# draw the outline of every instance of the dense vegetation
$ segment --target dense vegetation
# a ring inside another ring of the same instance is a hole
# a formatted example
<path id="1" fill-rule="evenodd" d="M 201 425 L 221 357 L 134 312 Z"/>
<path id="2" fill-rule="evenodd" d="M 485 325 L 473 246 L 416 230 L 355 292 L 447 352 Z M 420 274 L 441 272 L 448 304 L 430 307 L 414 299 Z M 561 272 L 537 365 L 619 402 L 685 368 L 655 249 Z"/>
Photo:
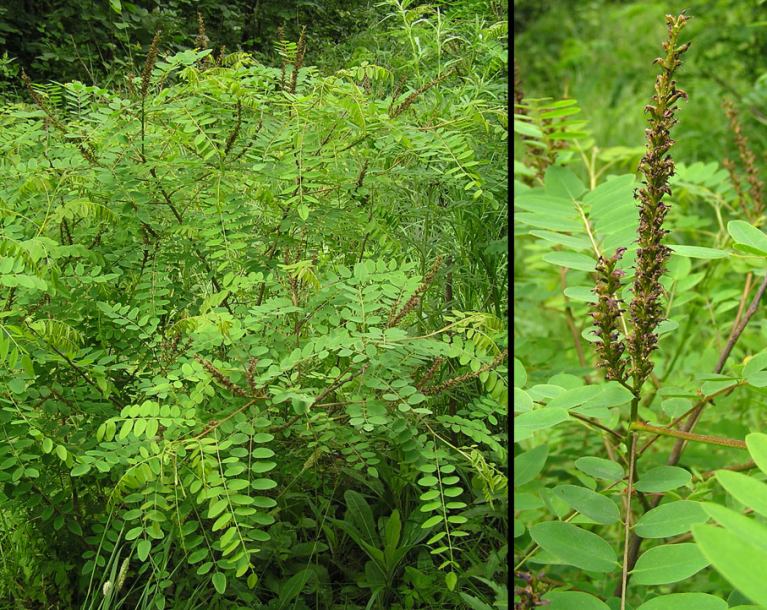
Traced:
<path id="1" fill-rule="evenodd" d="M 763 294 L 767 291 L 764 170 L 765 16 L 763 2 L 647 2 L 535 3 L 518 0 L 515 14 L 514 319 L 514 486 L 515 608 L 545 606 L 554 610 L 754 610 L 767 608 L 767 422 L 764 415 L 767 357 Z"/>
<path id="2" fill-rule="evenodd" d="M 141 62 L 109 61 L 78 81 L 43 58 L 11 57 L 5 64 L 19 67 L 0 112 L 0 601 L 2 608 L 507 608 L 507 193 L 507 26 L 500 5 L 468 1 L 428 4 L 394 0 L 360 13 L 376 17 L 332 46 L 337 2 L 315 32 L 300 27 L 264 32 L 274 64 L 242 47 L 213 48 L 210 39 L 244 3 L 231 3 L 212 31 L 202 11 L 182 26 L 192 32 L 183 51 L 162 32 L 143 42 Z M 142 14 L 135 4 L 111 1 L 114 22 Z M 38 53 L 51 39 L 26 40 L 23 53 Z M 73 36 L 97 46 L 85 24 Z M 180 15 L 194 3 L 174 2 Z M 58 11 L 82 10 L 74 1 Z"/>
<path id="3" fill-rule="evenodd" d="M 278 28 L 283 28 L 288 39 L 297 40 L 302 25 L 312 24 L 313 52 L 321 51 L 365 28 L 370 17 L 383 15 L 364 0 L 324 1 L 307 0 L 259 1 L 231 0 L 226 3 L 210 0 L 141 0 L 135 2 L 70 0 L 66 2 L 7 0 L 0 5 L 0 42 L 7 55 L 7 60 L 14 58 L 17 72 L 20 63 L 35 80 L 65 82 L 74 78 L 90 84 L 104 85 L 143 62 L 145 52 L 156 30 L 163 31 L 163 48 L 167 51 L 181 51 L 190 48 L 197 31 L 198 12 L 204 20 L 207 40 L 217 49 L 244 50 L 263 60 L 275 58 L 273 41 Z M 12 88 L 19 83 L 9 78 L 5 85 Z"/>

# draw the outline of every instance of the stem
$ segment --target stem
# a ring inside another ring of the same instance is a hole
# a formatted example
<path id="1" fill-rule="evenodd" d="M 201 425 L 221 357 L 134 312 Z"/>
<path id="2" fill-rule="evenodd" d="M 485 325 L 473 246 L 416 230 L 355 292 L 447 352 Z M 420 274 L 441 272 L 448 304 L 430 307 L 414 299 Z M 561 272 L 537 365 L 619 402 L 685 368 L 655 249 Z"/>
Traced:
<path id="1" fill-rule="evenodd" d="M 533 543 L 529 551 L 525 553 L 525 554 L 518 564 L 515 566 L 514 571 L 519 571 L 529 558 L 538 550 L 539 546 L 537 543 Z M 574 511 L 561 521 L 565 523 L 570 522 L 573 518 L 579 514 L 578 511 Z"/>
<path id="2" fill-rule="evenodd" d="M 744 287 L 739 303 L 739 306 L 730 336 L 731 337 L 740 321 L 742 316 L 748 294 L 750 293 L 751 285 L 753 275 L 750 271 L 746 277 L 746 281 Z"/>
<path id="3" fill-rule="evenodd" d="M 217 428 L 222 424 L 233 417 L 242 412 L 260 400 L 266 397 L 264 396 L 260 396 L 253 399 L 231 413 L 222 419 L 208 426 L 200 433 L 192 438 L 191 440 L 198 440 L 211 432 Z"/>
<path id="4" fill-rule="evenodd" d="M 561 285 L 564 302 L 564 312 L 567 325 L 572 335 L 575 348 L 579 363 L 582 368 L 586 368 L 586 361 L 579 331 L 576 326 L 569 299 L 564 293 L 566 286 L 566 268 L 560 268 Z"/>
<path id="5" fill-rule="evenodd" d="M 613 436 L 619 440 L 622 440 L 622 436 L 617 432 L 595 420 L 579 414 L 571 412 L 568 412 L 570 416 L 576 419 L 598 428 L 608 433 Z"/>
<path id="6" fill-rule="evenodd" d="M 721 395 L 728 395 L 744 382 L 740 382 L 734 385 L 724 388 L 702 398 L 692 407 L 684 413 L 673 420 L 665 429 L 672 429 L 680 422 L 694 411 L 701 405 L 710 402 L 715 398 Z M 661 437 L 657 434 L 638 450 L 640 456 L 656 441 Z"/>
<path id="7" fill-rule="evenodd" d="M 636 455 L 636 448 L 637 434 L 632 432 L 630 442 L 628 482 L 626 494 L 626 514 L 624 524 L 624 555 L 622 565 L 622 574 L 620 588 L 620 609 L 625 610 L 626 606 L 626 595 L 628 580 L 630 547 L 631 523 L 632 512 L 631 511 L 631 499 L 633 491 L 634 472 Z M 637 401 L 636 399 L 632 404 L 632 410 Z"/>
<path id="8" fill-rule="evenodd" d="M 724 348 L 714 369 L 714 373 L 719 374 L 723 368 L 726 361 L 751 318 L 757 310 L 760 301 L 767 287 L 767 275 L 765 275 L 754 296 L 748 308 L 742 318 L 734 328 Z M 706 403 L 704 402 L 695 409 L 682 427 L 682 432 L 690 432 L 699 420 Z M 674 446 L 667 462 L 670 465 L 676 465 L 681 457 L 685 441 L 681 438 Z"/>
<path id="9" fill-rule="evenodd" d="M 702 476 L 704 480 L 714 476 L 717 471 L 722 470 L 727 470 L 737 472 L 749 470 L 757 466 L 753 460 L 749 460 L 748 462 L 743 463 L 712 470 L 704 472 Z"/>
<path id="10" fill-rule="evenodd" d="M 105 392 L 85 371 L 71 360 L 67 355 L 62 352 L 45 337 L 34 330 L 28 323 L 24 322 L 25 327 L 38 338 L 43 341 L 46 345 L 65 361 L 73 371 L 87 383 L 98 391 L 101 396 L 122 410 L 124 405 L 121 402 Z"/>
<path id="11" fill-rule="evenodd" d="M 141 144 L 141 157 L 142 163 L 146 163 L 145 148 L 145 96 L 142 95 L 141 104 L 141 117 L 140 126 L 141 130 L 140 134 Z"/>
<path id="12" fill-rule="evenodd" d="M 700 310 L 700 305 L 696 305 L 691 311 L 689 315 L 676 350 L 668 365 L 664 369 L 664 371 L 661 377 L 661 381 L 665 381 L 669 376 L 676 364 L 683 351 L 687 341 L 691 335 L 691 330 L 695 322 L 697 315 Z M 707 286 L 707 283 L 711 276 L 712 272 L 715 268 L 713 264 L 707 266 L 702 279 L 697 288 L 700 293 L 705 293 L 704 286 Z"/>
<path id="13" fill-rule="evenodd" d="M 764 293 L 767 288 L 767 274 L 766 274 L 743 317 L 735 324 L 725 347 L 721 354 L 714 371 L 716 373 L 720 373 L 726 361 L 740 336 L 751 318 L 755 312 Z M 751 278 L 747 278 L 747 287 Z"/>
<path id="14" fill-rule="evenodd" d="M 588 220 L 581 206 L 576 201 L 575 205 L 580 215 L 589 239 L 598 260 L 602 255 L 602 253 L 598 246 L 593 234 Z M 625 338 L 629 336 L 628 327 L 623 312 L 621 312 L 620 317 Z"/>
<path id="15" fill-rule="evenodd" d="M 714 436 L 696 434 L 648 425 L 642 422 L 634 422 L 629 426 L 633 430 L 640 430 L 654 433 L 658 435 L 672 437 L 697 442 L 744 449 L 746 448 L 746 443 L 740 440 Z"/>

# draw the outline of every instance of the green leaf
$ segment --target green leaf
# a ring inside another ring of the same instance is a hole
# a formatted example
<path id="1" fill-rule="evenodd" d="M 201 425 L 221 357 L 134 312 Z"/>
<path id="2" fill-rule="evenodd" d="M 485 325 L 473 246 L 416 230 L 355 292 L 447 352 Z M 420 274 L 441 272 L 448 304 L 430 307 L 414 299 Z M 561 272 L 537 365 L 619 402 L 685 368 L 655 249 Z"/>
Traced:
<path id="1" fill-rule="evenodd" d="M 216 591 L 222 596 L 226 590 L 227 584 L 227 580 L 226 575 L 220 572 L 215 572 L 212 577 L 212 582 L 214 586 Z"/>
<path id="2" fill-rule="evenodd" d="M 233 542 L 237 536 L 238 530 L 237 532 L 237 527 L 231 527 L 221 536 L 220 541 L 221 548 L 225 548 L 229 546 Z"/>
<path id="3" fill-rule="evenodd" d="M 535 213 L 519 213 L 515 212 L 514 217 L 515 221 L 521 223 L 553 231 L 563 231 L 576 232 L 582 230 L 582 223 L 574 213 L 571 215 L 563 215 L 559 213 L 540 211 Z"/>
<path id="4" fill-rule="evenodd" d="M 81 476 L 85 474 L 91 470 L 91 464 L 76 464 L 72 469 L 70 473 L 72 477 L 76 477 Z"/>
<path id="5" fill-rule="evenodd" d="M 136 419 L 133 428 L 133 434 L 137 437 L 141 437 L 146 429 L 147 419 Z"/>
<path id="6" fill-rule="evenodd" d="M 118 438 L 121 440 L 125 440 L 132 430 L 134 422 L 134 419 L 128 419 L 123 422 Z"/>
<path id="7" fill-rule="evenodd" d="M 767 235 L 747 222 L 740 220 L 736 220 L 728 222 L 727 230 L 736 245 L 736 249 L 753 254 L 767 256 Z"/>
<path id="8" fill-rule="evenodd" d="M 716 477 L 720 484 L 739 502 L 745 506 L 752 509 L 757 513 L 763 516 L 767 516 L 767 485 L 743 473 L 723 470 L 716 471 Z"/>
<path id="9" fill-rule="evenodd" d="M 727 610 L 728 606 L 727 602 L 710 594 L 702 593 L 676 593 L 665 595 L 654 598 L 642 604 L 635 610 Z"/>
<path id="10" fill-rule="evenodd" d="M 377 534 L 372 510 L 363 496 L 359 493 L 353 490 L 347 490 L 344 494 L 347 509 L 345 515 L 345 520 L 353 525 L 362 535 L 364 541 L 370 544 L 377 544 Z"/>
<path id="11" fill-rule="evenodd" d="M 220 499 L 210 504 L 207 517 L 211 519 L 216 517 L 222 513 L 228 505 L 228 501 L 225 497 L 224 499 Z"/>
<path id="12" fill-rule="evenodd" d="M 494 610 L 496 609 L 476 597 L 462 591 L 458 594 L 465 603 L 467 608 L 471 610 Z"/>
<path id="13" fill-rule="evenodd" d="M 767 368 L 767 351 L 763 351 L 753 356 L 746 359 L 742 374 L 747 383 L 755 387 L 763 387 L 767 386 L 767 371 L 764 370 Z"/>
<path id="14" fill-rule="evenodd" d="M 575 467 L 592 477 L 612 482 L 622 479 L 624 475 L 624 470 L 618 463 L 599 457 L 586 456 L 579 458 L 575 461 Z"/>
<path id="15" fill-rule="evenodd" d="M 198 562 L 207 557 L 209 552 L 207 548 L 201 548 L 189 554 L 187 560 L 189 564 L 193 564 Z"/>
<path id="16" fill-rule="evenodd" d="M 600 394 L 594 398 L 593 402 L 594 406 L 607 407 L 611 407 L 620 406 L 629 403 L 633 397 L 632 393 L 616 381 L 610 381 L 600 386 L 602 390 Z"/>
<path id="17" fill-rule="evenodd" d="M 610 610 L 609 606 L 594 596 L 588 593 L 577 591 L 549 591 L 542 598 L 551 602 L 549 605 L 545 606 L 546 610 Z"/>
<path id="18" fill-rule="evenodd" d="M 544 261 L 556 265 L 567 268 L 572 269 L 590 272 L 594 271 L 596 263 L 595 259 L 590 256 L 584 254 L 572 252 L 557 251 L 546 254 L 542 257 Z"/>
<path id="19" fill-rule="evenodd" d="M 759 469 L 763 472 L 767 474 L 767 434 L 761 433 L 751 433 L 746 436 L 745 440 L 749 453 Z"/>
<path id="20" fill-rule="evenodd" d="M 214 523 L 211 528 L 212 531 L 217 531 L 223 529 L 229 522 L 233 517 L 233 513 L 229 512 L 224 512 Z"/>
<path id="21" fill-rule="evenodd" d="M 672 418 L 675 418 L 687 412 L 691 409 L 692 405 L 691 401 L 689 399 L 678 397 L 671 398 L 662 400 L 661 404 L 661 408 L 665 414 Z"/>
<path id="22" fill-rule="evenodd" d="M 660 493 L 686 485 L 691 481 L 691 475 L 688 471 L 678 467 L 672 466 L 659 466 L 648 471 L 641 476 L 634 486 L 635 490 L 647 493 Z"/>
<path id="23" fill-rule="evenodd" d="M 571 249 L 587 251 L 593 249 L 588 239 L 561 233 L 543 230 L 530 230 L 529 233 L 534 236 L 553 244 L 566 246 Z M 589 299 L 595 300 L 593 291 L 593 287 L 580 287 L 582 296 L 579 299 L 583 299 L 585 294 L 583 291 L 590 293 Z M 565 292 L 569 297 L 571 293 L 569 287 Z M 574 295 L 573 298 L 578 298 Z"/>
<path id="24" fill-rule="evenodd" d="M 544 182 L 546 193 L 558 197 L 569 199 L 576 199 L 586 191 L 586 187 L 580 179 L 569 169 L 559 165 L 551 165 L 546 171 L 544 178 Z"/>
<path id="25" fill-rule="evenodd" d="M 314 575 L 313 571 L 307 568 L 304 568 L 292 576 L 280 586 L 279 593 L 280 605 L 283 607 L 301 594 L 310 578 Z"/>
<path id="26" fill-rule="evenodd" d="M 594 400 L 603 393 L 603 386 L 594 384 L 569 389 L 555 397 L 548 403 L 547 408 L 556 408 L 569 409 Z"/>
<path id="27" fill-rule="evenodd" d="M 273 450 L 265 447 L 260 447 L 252 450 L 251 454 L 254 459 L 266 459 L 271 457 L 275 454 Z"/>
<path id="28" fill-rule="evenodd" d="M 445 582 L 447 587 L 450 592 L 454 591 L 456 585 L 458 580 L 458 575 L 452 571 L 445 574 Z"/>
<path id="29" fill-rule="evenodd" d="M 428 529 L 436 525 L 444 520 L 444 517 L 440 514 L 431 517 L 421 524 L 421 529 Z"/>
<path id="30" fill-rule="evenodd" d="M 698 502 L 682 500 L 663 504 L 645 513 L 637 522 L 634 528 L 635 533 L 642 538 L 665 538 L 688 532 L 694 523 L 701 523 L 707 520 L 707 513 Z"/>
<path id="31" fill-rule="evenodd" d="M 548 454 L 548 446 L 544 444 L 536 447 L 519 455 L 514 458 L 513 477 L 513 483 L 514 487 L 519 487 L 533 480 L 542 470 L 545 464 Z"/>
<path id="32" fill-rule="evenodd" d="M 723 258 L 730 256 L 728 252 L 721 250 L 712 248 L 682 245 L 670 245 L 667 247 L 671 248 L 676 255 L 683 256 L 690 258 L 703 259 L 707 260 Z"/>
<path id="33" fill-rule="evenodd" d="M 554 409 L 544 408 L 527 412 L 517 416 L 514 420 L 514 442 L 520 442 L 532 436 L 535 432 L 549 428 L 571 418 L 565 409 Z"/>
<path id="34" fill-rule="evenodd" d="M 590 303 L 598 303 L 598 298 L 592 287 L 572 286 L 565 288 L 564 293 L 569 299 L 576 301 Z"/>
<path id="35" fill-rule="evenodd" d="M 639 557 L 632 572 L 632 582 L 636 584 L 649 585 L 669 584 L 683 580 L 693 575 L 709 565 L 709 561 L 701 553 L 695 543 L 679 543 L 658 546 L 650 549 Z"/>
<path id="36" fill-rule="evenodd" d="M 142 539 L 137 545 L 137 556 L 140 561 L 144 562 L 147 558 L 151 549 L 151 541 L 148 539 Z"/>
<path id="37" fill-rule="evenodd" d="M 144 528 L 140 526 L 133 528 L 126 533 L 125 538 L 128 541 L 136 539 L 144 530 Z"/>
<path id="38" fill-rule="evenodd" d="M 514 357 L 514 366 L 513 379 L 515 387 L 523 388 L 527 381 L 527 376 L 526 371 L 524 366 L 520 360 Z"/>
<path id="39" fill-rule="evenodd" d="M 535 126 L 522 120 L 518 120 L 515 118 L 513 122 L 513 128 L 514 132 L 526 136 L 537 138 L 542 138 L 543 136 L 542 132 Z"/>
<path id="40" fill-rule="evenodd" d="M 707 395 L 722 391 L 728 387 L 734 386 L 738 383 L 738 379 L 722 375 L 716 375 L 708 374 L 700 389 L 703 394 Z"/>
<path id="41" fill-rule="evenodd" d="M 763 371 L 767 366 L 767 350 L 764 350 L 748 358 L 743 369 L 743 376 L 747 377 L 755 373 Z"/>
<path id="42" fill-rule="evenodd" d="M 767 551 L 731 534 L 728 530 L 709 525 L 699 524 L 692 527 L 693 536 L 701 551 L 719 573 L 737 589 L 747 597 L 757 604 L 767 607 L 767 578 L 765 578 L 765 566 L 767 566 Z"/>
<path id="43" fill-rule="evenodd" d="M 383 537 L 385 552 L 387 552 L 395 550 L 399 544 L 401 532 L 401 521 L 399 511 L 395 509 L 387 520 L 384 528 Z"/>
<path id="44" fill-rule="evenodd" d="M 702 505 L 708 515 L 724 527 L 730 533 L 733 538 L 739 538 L 746 542 L 762 549 L 767 553 L 767 526 L 731 509 L 715 503 L 707 502 Z"/>
<path id="45" fill-rule="evenodd" d="M 556 196 L 550 193 L 541 193 L 539 189 L 529 191 L 520 193 L 514 199 L 514 206 L 519 209 L 533 212 L 537 214 L 546 213 L 551 213 L 569 215 L 575 218 L 576 207 L 575 209 L 570 198 L 565 196 Z"/>
<path id="46" fill-rule="evenodd" d="M 533 540 L 543 549 L 555 556 L 564 563 L 578 567 L 584 570 L 596 572 L 611 572 L 617 567 L 616 554 L 610 545 L 601 537 L 569 523 L 554 521 L 537 523 L 530 528 L 530 534 Z"/>
<path id="47" fill-rule="evenodd" d="M 620 512 L 617 505 L 607 497 L 581 486 L 569 485 L 561 485 L 553 488 L 553 493 L 568 504 L 572 508 L 593 521 L 602 524 L 611 524 L 620 520 Z"/>
<path id="48" fill-rule="evenodd" d="M 254 479 L 251 483 L 252 489 L 259 490 L 265 490 L 272 489 L 277 486 L 276 482 L 270 479 L 262 478 L 258 479 Z"/>
<path id="49" fill-rule="evenodd" d="M 532 410 L 534 405 L 532 399 L 527 392 L 515 386 L 514 391 L 514 398 L 513 407 L 515 413 L 520 413 Z"/>

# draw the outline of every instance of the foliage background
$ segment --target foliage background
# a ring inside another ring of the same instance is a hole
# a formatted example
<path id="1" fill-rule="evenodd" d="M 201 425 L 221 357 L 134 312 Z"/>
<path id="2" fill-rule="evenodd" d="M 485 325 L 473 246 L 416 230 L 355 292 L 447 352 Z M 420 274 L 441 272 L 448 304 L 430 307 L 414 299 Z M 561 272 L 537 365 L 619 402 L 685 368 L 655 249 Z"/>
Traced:
<path id="1" fill-rule="evenodd" d="M 262 59 L 275 57 L 272 41 L 278 27 L 283 26 L 288 37 L 295 40 L 302 25 L 312 24 L 313 35 L 318 43 L 312 51 L 316 53 L 322 47 L 335 45 L 365 26 L 373 5 L 365 0 L 338 2 L 317 2 L 313 0 L 287 0 L 283 2 L 250 2 L 239 0 L 224 3 L 208 0 L 140 0 L 134 3 L 115 0 L 100 2 L 41 2 L 25 0 L 12 0 L 0 6 L 0 43 L 11 57 L 15 57 L 34 79 L 68 81 L 76 78 L 92 84 L 106 84 L 114 72 L 135 69 L 143 60 L 144 52 L 157 29 L 164 31 L 165 49 L 180 50 L 190 47 L 197 30 L 197 13 L 203 14 L 209 39 L 218 50 L 222 45 L 232 50 L 241 48 Z"/>
<path id="2" fill-rule="evenodd" d="M 656 379 L 646 387 L 639 404 L 639 421 L 673 432 L 687 410 L 702 402 L 707 406 L 694 432 L 739 442 L 729 448 L 698 442 L 687 443 L 675 470 L 654 472 L 679 475 L 683 485 L 666 480 L 662 495 L 635 499 L 630 533 L 641 532 L 644 569 L 668 552 L 668 573 L 665 577 L 631 576 L 626 608 L 763 608 L 767 603 L 765 593 L 748 586 L 748 578 L 762 579 L 764 569 L 748 569 L 762 555 L 732 532 L 735 520 L 764 543 L 764 505 L 741 487 L 763 492 L 764 391 L 759 379 L 767 333 L 762 303 L 718 371 L 715 366 L 764 277 L 764 250 L 746 244 L 741 228 L 762 241 L 765 218 L 760 194 L 749 188 L 736 134 L 721 104 L 731 101 L 754 159 L 749 163 L 758 182 L 764 179 L 765 156 L 767 7 L 762 1 L 623 2 L 514 2 L 515 52 L 527 114 L 515 121 L 515 424 L 515 474 L 515 536 L 516 602 L 531 604 L 545 596 L 554 608 L 620 608 L 618 588 L 623 560 L 629 397 L 602 380 L 591 341 L 595 253 L 590 238 L 610 257 L 618 246 L 628 247 L 622 295 L 628 302 L 636 237 L 637 207 L 632 197 L 639 160 L 645 151 L 646 106 L 650 99 L 665 30 L 663 16 L 686 8 L 691 18 L 681 40 L 693 42 L 675 79 L 690 97 L 678 110 L 671 151 L 675 166 L 665 242 L 677 250 L 662 281 L 667 321 L 654 356 Z M 568 555 L 555 531 L 572 533 L 571 524 L 610 543 L 616 559 L 612 569 L 594 569 L 578 552 Z M 641 432 L 640 440 L 655 440 L 639 460 L 638 478 L 668 464 L 676 439 Z M 659 499 L 668 524 L 678 518 L 683 525 L 655 530 L 647 523 L 648 500 Z M 536 176 L 536 148 L 552 155 Z M 620 466 L 617 480 L 592 457 Z M 730 477 L 724 467 L 746 473 Z M 595 231 L 589 236 L 582 220 Z"/>
<path id="3" fill-rule="evenodd" d="M 0 606 L 55 608 L 507 608 L 507 268 L 507 21 L 502 3 L 477 0 L 441 2 L 187 2 L 112 2 L 6 3 L 0 7 L 4 45 L 0 116 L 0 486 Z M 159 47 L 150 43 L 159 27 Z"/>

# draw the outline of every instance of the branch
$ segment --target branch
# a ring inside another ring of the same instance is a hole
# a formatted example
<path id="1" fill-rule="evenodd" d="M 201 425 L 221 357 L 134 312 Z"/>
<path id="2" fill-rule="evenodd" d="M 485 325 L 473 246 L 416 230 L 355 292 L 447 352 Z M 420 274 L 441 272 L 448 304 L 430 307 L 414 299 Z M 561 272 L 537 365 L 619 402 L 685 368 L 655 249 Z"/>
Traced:
<path id="1" fill-rule="evenodd" d="M 87 383 L 96 389 L 103 398 L 110 401 L 116 406 L 122 409 L 124 405 L 112 396 L 105 393 L 98 384 L 94 381 L 77 365 L 65 354 L 59 350 L 56 346 L 49 342 L 46 337 L 38 333 L 25 321 L 24 326 L 58 355 L 65 360 L 70 367 Z"/>
<path id="2" fill-rule="evenodd" d="M 205 436 L 217 428 L 222 424 L 233 417 L 247 409 L 261 399 L 266 398 L 265 396 L 258 396 L 234 411 L 221 420 L 213 420 L 202 432 L 195 436 L 189 440 L 198 440 L 204 436 Z"/>
<path id="3" fill-rule="evenodd" d="M 756 465 L 753 460 L 748 460 L 750 461 L 744 463 L 728 466 L 704 472 L 702 475 L 703 479 L 708 479 L 715 475 L 716 472 L 720 470 L 727 470 L 737 472 L 753 469 Z"/>
<path id="4" fill-rule="evenodd" d="M 745 313 L 733 330 L 719 358 L 714 370 L 716 374 L 720 373 L 723 368 L 726 361 L 751 318 L 757 310 L 760 301 L 767 287 L 767 273 L 764 278 Z M 702 403 L 692 412 L 685 423 L 682 427 L 682 432 L 690 432 L 697 423 L 706 404 Z M 674 446 L 667 462 L 670 465 L 675 465 L 679 462 L 684 446 L 685 441 L 681 438 Z"/>
<path id="5" fill-rule="evenodd" d="M 623 440 L 622 435 L 608 427 L 593 419 L 579 414 L 578 413 L 570 412 L 569 415 L 574 418 L 588 424 L 596 427 L 608 433 L 613 436 L 620 441 Z"/>
<path id="6" fill-rule="evenodd" d="M 156 182 L 165 202 L 168 206 L 179 224 L 183 226 L 183 219 L 173 203 L 169 195 L 163 186 L 160 180 L 155 168 L 151 168 L 150 173 Z M 213 285 L 216 292 L 221 292 L 222 288 L 217 280 L 213 270 L 204 255 L 195 243 L 192 240 L 191 244 L 195 253 L 209 274 Z M 228 296 L 223 301 L 223 305 L 232 316 L 233 312 L 228 302 Z"/>
<path id="7" fill-rule="evenodd" d="M 723 446 L 745 449 L 746 443 L 740 440 L 714 436 L 696 434 L 658 427 L 637 421 L 630 424 L 630 428 L 634 430 L 640 430 L 654 433 L 663 436 L 668 436 L 689 441 L 699 442 Z"/>
<path id="8" fill-rule="evenodd" d="M 565 320 L 573 338 L 574 345 L 579 363 L 582 368 L 586 368 L 587 365 L 583 348 L 581 341 L 581 337 L 576 325 L 568 297 L 564 293 L 566 286 L 566 268 L 560 268 L 560 275 L 564 301 L 564 310 Z"/>
<path id="9" fill-rule="evenodd" d="M 369 366 L 368 362 L 357 371 L 344 378 L 345 375 L 350 372 L 351 367 L 348 368 L 337 377 L 335 381 L 317 396 L 307 409 L 307 413 L 335 390 L 339 388 L 365 372 Z M 298 421 L 304 414 L 297 414 L 282 424 L 274 427 L 270 428 L 270 432 L 278 432 L 288 428 Z M 327 414 L 329 415 L 339 407 L 346 404 L 345 402 L 337 402 L 332 409 L 328 409 Z"/>
<path id="10" fill-rule="evenodd" d="M 728 395 L 744 382 L 739 382 L 734 385 L 726 387 L 711 394 L 703 397 L 692 407 L 676 418 L 669 424 L 662 429 L 667 430 L 672 429 L 693 412 L 701 406 L 713 401 L 717 397 L 721 395 Z M 661 434 L 657 434 L 644 445 L 643 445 L 639 451 L 640 456 L 653 444 L 660 438 Z"/>

